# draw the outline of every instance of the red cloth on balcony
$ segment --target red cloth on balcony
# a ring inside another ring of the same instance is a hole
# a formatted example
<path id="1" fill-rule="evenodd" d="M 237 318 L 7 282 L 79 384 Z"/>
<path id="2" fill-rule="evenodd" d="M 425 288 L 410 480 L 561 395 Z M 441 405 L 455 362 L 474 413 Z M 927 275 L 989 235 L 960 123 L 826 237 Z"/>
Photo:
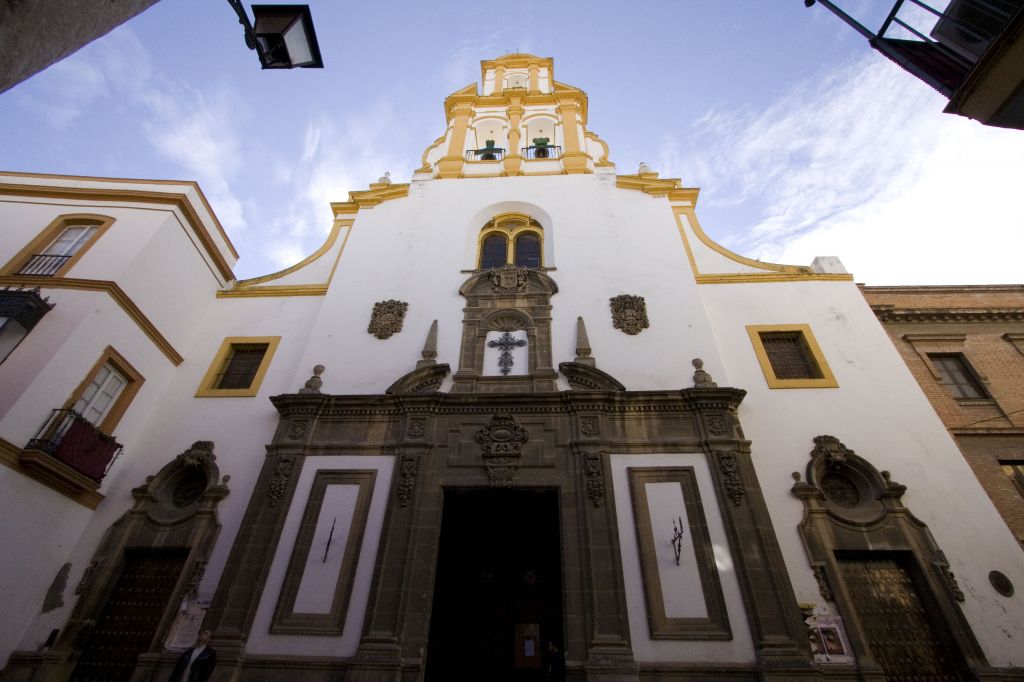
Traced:
<path id="1" fill-rule="evenodd" d="M 76 418 L 61 439 L 54 453 L 56 457 L 81 473 L 98 482 L 102 479 L 107 467 L 119 446 L 114 438 L 102 433 L 93 425 L 84 419 Z"/>

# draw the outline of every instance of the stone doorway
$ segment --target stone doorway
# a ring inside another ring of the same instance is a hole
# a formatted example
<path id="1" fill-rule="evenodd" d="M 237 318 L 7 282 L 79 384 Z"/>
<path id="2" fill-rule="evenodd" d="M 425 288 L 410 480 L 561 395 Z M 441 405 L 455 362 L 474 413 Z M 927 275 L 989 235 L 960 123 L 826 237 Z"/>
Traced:
<path id="1" fill-rule="evenodd" d="M 964 662 L 944 625 L 941 614 L 937 612 L 908 555 L 904 553 L 872 553 L 837 557 L 839 568 L 856 609 L 867 644 L 875 660 L 881 667 L 887 680 L 911 680 L 923 682 L 955 682 L 973 678 L 963 674 Z"/>
<path id="2" fill-rule="evenodd" d="M 499 682 L 524 682 L 544 679 L 547 662 L 546 645 L 549 640 L 564 650 L 559 494 L 557 489 L 462 489 L 445 489 L 437 569 L 429 637 L 426 673 L 426 682 L 483 679 Z"/>
<path id="3" fill-rule="evenodd" d="M 169 600 L 179 579 L 188 554 L 188 549 L 147 549 L 127 549 L 123 568 L 112 591 L 82 649 L 82 653 L 71 677 L 72 682 L 109 682 L 126 681 L 132 676 L 138 655 L 149 650 L 168 605 Z"/>

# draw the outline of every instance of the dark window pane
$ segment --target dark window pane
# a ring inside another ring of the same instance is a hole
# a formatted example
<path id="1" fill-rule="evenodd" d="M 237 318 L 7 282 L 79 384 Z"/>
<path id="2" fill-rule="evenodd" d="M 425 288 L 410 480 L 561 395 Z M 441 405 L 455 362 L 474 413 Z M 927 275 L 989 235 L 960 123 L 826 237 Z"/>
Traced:
<path id="1" fill-rule="evenodd" d="M 525 233 L 521 235 L 516 239 L 515 246 L 515 264 L 522 267 L 537 268 L 541 266 L 540 240 L 536 234 Z"/>
<path id="2" fill-rule="evenodd" d="M 1004 472 L 1015 485 L 1023 497 L 1024 495 L 1024 461 L 1018 460 L 1002 460 L 1000 463 Z"/>
<path id="3" fill-rule="evenodd" d="M 250 387 L 258 371 L 268 347 L 268 344 L 239 344 L 233 346 L 223 372 L 219 376 L 216 388 L 221 389 L 244 389 Z"/>
<path id="4" fill-rule="evenodd" d="M 802 332 L 766 332 L 760 334 L 762 344 L 777 379 L 815 379 L 824 377 L 820 370 L 804 340 Z"/>
<path id="5" fill-rule="evenodd" d="M 483 242 L 481 249 L 480 266 L 481 269 L 488 269 L 505 265 L 507 256 L 507 240 L 505 236 L 500 234 L 493 234 L 486 237 Z"/>
<path id="6" fill-rule="evenodd" d="M 928 354 L 930 359 L 941 377 L 941 382 L 946 385 L 955 398 L 988 398 L 987 394 L 975 377 L 965 358 L 959 354 Z"/>

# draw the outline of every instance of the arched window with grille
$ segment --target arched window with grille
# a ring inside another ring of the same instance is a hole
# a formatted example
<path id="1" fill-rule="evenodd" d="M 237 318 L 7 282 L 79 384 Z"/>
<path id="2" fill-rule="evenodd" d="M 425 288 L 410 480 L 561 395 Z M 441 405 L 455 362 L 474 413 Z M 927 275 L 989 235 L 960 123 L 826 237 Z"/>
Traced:
<path id="1" fill-rule="evenodd" d="M 539 223 L 527 215 L 518 213 L 505 213 L 497 216 L 482 227 L 480 234 L 478 250 L 478 268 L 484 270 L 511 264 L 521 267 L 536 268 L 543 268 L 543 229 Z"/>
<path id="2" fill-rule="evenodd" d="M 507 246 L 508 240 L 506 235 L 498 232 L 492 232 L 484 237 L 480 249 L 480 269 L 488 269 L 505 265 L 507 258 Z"/>
<path id="3" fill-rule="evenodd" d="M 515 242 L 515 265 L 530 268 L 537 268 L 541 266 L 541 254 L 540 239 L 539 235 L 533 232 L 523 232 L 517 235 Z"/>

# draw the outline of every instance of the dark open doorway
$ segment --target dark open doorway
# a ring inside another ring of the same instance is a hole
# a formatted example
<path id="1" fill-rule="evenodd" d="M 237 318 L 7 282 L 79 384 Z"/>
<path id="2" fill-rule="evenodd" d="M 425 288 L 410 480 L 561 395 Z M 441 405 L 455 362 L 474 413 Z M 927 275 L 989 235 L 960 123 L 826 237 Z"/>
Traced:
<path id="1" fill-rule="evenodd" d="M 428 646 L 426 682 L 459 680 L 520 681 L 564 679 L 564 675 L 547 676 L 549 640 L 563 650 L 562 587 L 558 491 L 550 489 L 462 489 L 445 491 L 436 580 Z"/>

